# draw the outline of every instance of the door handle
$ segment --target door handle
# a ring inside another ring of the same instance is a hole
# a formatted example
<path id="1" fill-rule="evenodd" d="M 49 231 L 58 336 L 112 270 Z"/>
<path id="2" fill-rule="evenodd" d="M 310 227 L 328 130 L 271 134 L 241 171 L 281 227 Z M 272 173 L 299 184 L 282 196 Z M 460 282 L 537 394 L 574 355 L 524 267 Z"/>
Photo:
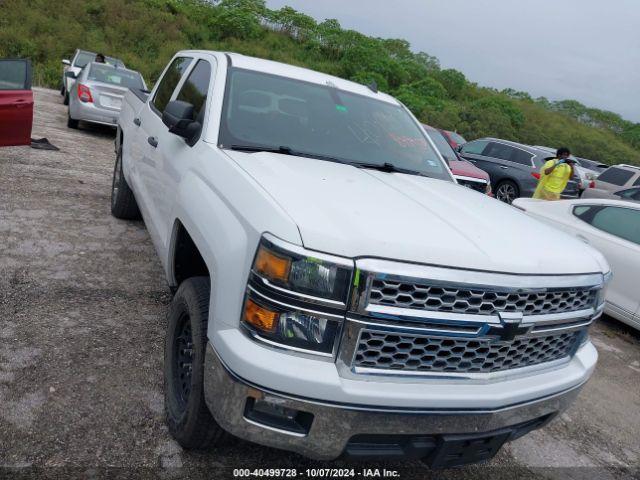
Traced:
<path id="1" fill-rule="evenodd" d="M 501 169 L 505 170 L 509 168 L 510 167 L 504 166 L 500 166 Z"/>
<path id="2" fill-rule="evenodd" d="M 134 118 L 133 122 L 136 126 L 140 126 L 141 125 L 141 121 L 140 118 L 136 117 L 137 118 Z"/>
<path id="3" fill-rule="evenodd" d="M 149 136 L 147 140 L 150 145 L 155 148 L 157 147 L 158 143 L 158 141 L 156 137 Z"/>

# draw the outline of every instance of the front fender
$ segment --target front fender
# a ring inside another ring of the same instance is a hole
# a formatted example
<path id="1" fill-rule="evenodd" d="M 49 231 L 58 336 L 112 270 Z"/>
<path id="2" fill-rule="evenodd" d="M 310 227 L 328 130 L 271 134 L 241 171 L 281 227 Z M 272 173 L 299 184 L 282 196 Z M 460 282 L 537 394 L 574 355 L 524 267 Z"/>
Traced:
<path id="1" fill-rule="evenodd" d="M 226 176 L 222 174 L 226 168 L 218 163 L 217 177 L 199 176 L 192 172 L 187 173 L 181 182 L 175 204 L 174 226 L 167 264 L 167 275 L 170 286 L 177 286 L 173 265 L 173 255 L 175 251 L 177 222 L 182 224 L 196 245 L 210 272 L 212 288 L 209 331 L 214 332 L 211 323 L 214 318 L 220 328 L 222 324 L 234 327 L 238 325 L 248 276 L 258 243 L 262 234 L 268 231 L 290 242 L 301 244 L 298 229 L 288 216 L 258 187 L 248 178 L 236 175 Z M 205 181 L 205 178 L 215 178 L 215 183 Z"/>

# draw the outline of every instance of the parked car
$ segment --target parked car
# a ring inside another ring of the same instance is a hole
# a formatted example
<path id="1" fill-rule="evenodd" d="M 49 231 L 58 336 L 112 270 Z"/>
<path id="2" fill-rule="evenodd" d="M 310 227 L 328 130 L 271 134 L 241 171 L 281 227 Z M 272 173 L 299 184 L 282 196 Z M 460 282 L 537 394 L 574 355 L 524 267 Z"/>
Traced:
<path id="1" fill-rule="evenodd" d="M 33 94 L 31 88 L 31 82 L 32 76 L 30 59 L 0 59 L 0 146 L 30 145 L 33 117 Z"/>
<path id="2" fill-rule="evenodd" d="M 606 198 L 615 193 L 634 187 L 640 186 L 640 167 L 631 165 L 620 164 L 610 167 L 599 175 L 588 195 L 589 199 L 599 197 Z"/>
<path id="3" fill-rule="evenodd" d="M 582 162 L 575 156 L 571 155 L 570 158 L 575 161 L 574 170 L 579 180 L 578 181 L 579 196 L 581 196 L 586 189 L 595 187 L 595 180 L 598 176 L 600 172 L 596 170 L 593 170 L 582 164 Z M 551 156 L 555 156 L 557 149 L 541 146 L 535 146 L 533 147 L 545 151 Z"/>
<path id="4" fill-rule="evenodd" d="M 186 449 L 222 444 L 228 431 L 239 438 L 325 460 L 342 456 L 414 455 L 432 466 L 445 467 L 491 458 L 503 443 L 542 426 L 568 406 L 594 370 L 597 356 L 587 330 L 603 309 L 601 294 L 609 268 L 603 256 L 589 246 L 484 195 L 459 187 L 416 119 L 394 98 L 353 82 L 301 68 L 231 53 L 181 50 L 171 60 L 150 95 L 127 91 L 118 124 L 111 210 L 118 219 L 143 217 L 174 294 L 168 317 L 164 364 L 166 416 L 170 433 Z"/>
<path id="5" fill-rule="evenodd" d="M 437 129 L 440 131 L 452 148 L 456 149 L 458 146 L 462 145 L 468 142 L 461 135 L 456 132 L 441 129 Z"/>
<path id="6" fill-rule="evenodd" d="M 638 286 L 638 274 L 640 270 L 640 205 L 621 201 L 602 199 L 584 199 L 576 201 L 556 202 L 547 202 L 525 199 L 520 199 L 513 203 L 528 214 L 563 230 L 573 235 L 596 248 L 603 254 L 611 266 L 613 277 L 606 291 L 606 299 L 605 312 L 615 318 L 640 330 L 640 290 Z"/>
<path id="7" fill-rule="evenodd" d="M 608 168 L 609 165 L 599 162 L 592 160 L 587 159 L 580 157 L 575 158 L 581 163 L 579 164 L 593 171 L 597 172 L 598 175 Z"/>
<path id="8" fill-rule="evenodd" d="M 469 161 L 489 174 L 492 182 L 492 189 L 497 199 L 510 204 L 516 197 L 531 197 L 536 189 L 540 173 L 540 169 L 549 156 L 548 152 L 526 145 L 499 139 L 485 138 L 472 141 L 458 147 L 462 158 Z M 577 175 L 570 181 L 562 194 L 562 198 L 578 198 L 579 192 Z"/>
<path id="9" fill-rule="evenodd" d="M 93 52 L 77 49 L 71 59 L 72 60 L 64 59 L 62 61 L 63 65 L 62 82 L 61 95 L 64 95 L 64 105 L 68 105 L 69 99 L 69 94 L 77 76 L 84 67 L 89 63 L 94 61 L 97 54 Z M 105 60 L 108 64 L 119 67 L 126 68 L 122 60 L 112 57 L 106 56 Z M 73 75 L 67 75 L 67 71 L 73 73 Z"/>
<path id="10" fill-rule="evenodd" d="M 91 62 L 84 67 L 69 93 L 68 124 L 69 128 L 78 128 L 79 121 L 116 126 L 122 105 L 123 96 L 129 89 L 146 90 L 146 85 L 142 76 L 139 72 L 100 63 Z"/>
<path id="11" fill-rule="evenodd" d="M 640 186 L 634 187 L 620 190 L 616 192 L 611 192 L 606 190 L 593 188 L 589 189 L 583 194 L 582 198 L 602 198 L 609 199 L 622 200 L 636 202 L 640 202 Z"/>
<path id="12" fill-rule="evenodd" d="M 440 130 L 434 128 L 426 124 L 422 124 L 428 136 L 434 143 L 439 152 L 446 161 L 454 177 L 458 183 L 474 190 L 491 195 L 491 184 L 489 175 L 469 162 L 461 159 L 456 151 L 451 146 Z"/>

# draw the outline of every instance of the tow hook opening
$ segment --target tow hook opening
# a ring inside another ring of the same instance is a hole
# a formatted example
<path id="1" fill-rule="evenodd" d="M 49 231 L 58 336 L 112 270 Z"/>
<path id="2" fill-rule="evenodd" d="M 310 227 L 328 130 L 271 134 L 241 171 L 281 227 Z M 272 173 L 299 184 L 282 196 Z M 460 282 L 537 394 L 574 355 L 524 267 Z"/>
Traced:
<path id="1" fill-rule="evenodd" d="M 257 399 L 252 397 L 248 397 L 245 404 L 244 415 L 245 420 L 263 427 L 280 431 L 284 433 L 300 436 L 307 436 L 309 432 L 314 418 L 313 414 L 279 405 L 266 399 Z"/>

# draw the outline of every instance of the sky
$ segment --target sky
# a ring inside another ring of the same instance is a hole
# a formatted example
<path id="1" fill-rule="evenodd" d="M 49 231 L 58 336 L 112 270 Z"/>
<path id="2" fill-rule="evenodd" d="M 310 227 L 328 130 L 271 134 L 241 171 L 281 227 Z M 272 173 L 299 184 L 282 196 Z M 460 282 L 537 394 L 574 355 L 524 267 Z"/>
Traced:
<path id="1" fill-rule="evenodd" d="M 268 7 L 274 9 L 288 5 L 321 21 L 327 18 L 337 18 L 343 28 L 353 29 L 372 36 L 407 39 L 415 51 L 424 51 L 439 58 L 442 68 L 454 68 L 463 72 L 470 81 L 497 89 L 509 88 L 529 92 L 533 97 L 544 96 L 551 100 L 574 99 L 588 106 L 613 111 L 634 122 L 640 122 L 640 0 L 475 0 L 267 0 Z"/>

